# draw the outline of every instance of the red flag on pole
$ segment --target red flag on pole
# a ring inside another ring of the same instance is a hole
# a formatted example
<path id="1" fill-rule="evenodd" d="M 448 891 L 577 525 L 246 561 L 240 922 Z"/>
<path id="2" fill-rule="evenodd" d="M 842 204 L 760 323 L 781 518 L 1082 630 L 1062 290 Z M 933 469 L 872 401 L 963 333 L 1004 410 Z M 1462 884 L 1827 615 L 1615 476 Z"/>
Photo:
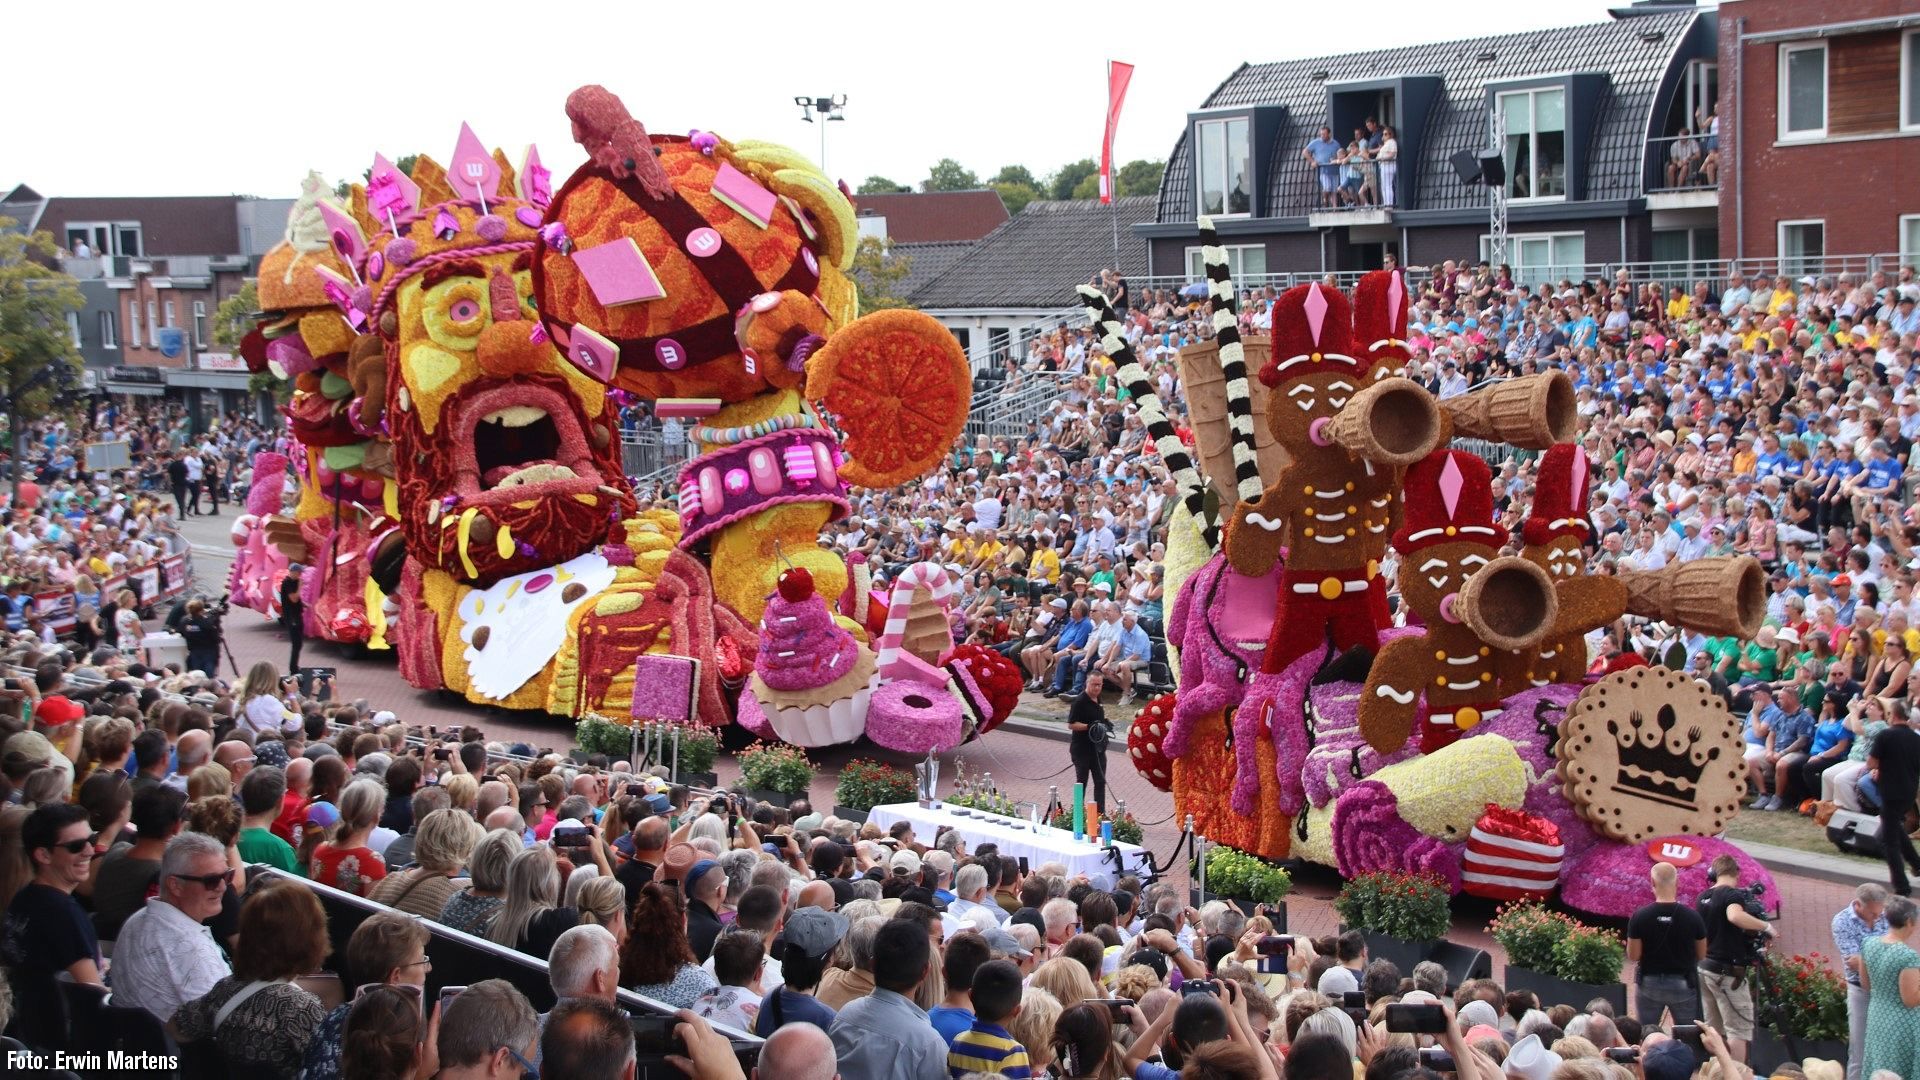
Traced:
<path id="1" fill-rule="evenodd" d="M 1113 142 L 1121 110 L 1133 70 L 1133 65 L 1115 61 L 1108 62 L 1109 104 L 1101 154 L 1099 191 L 1101 204 L 1112 204 L 1114 191 L 1112 151 Z"/>

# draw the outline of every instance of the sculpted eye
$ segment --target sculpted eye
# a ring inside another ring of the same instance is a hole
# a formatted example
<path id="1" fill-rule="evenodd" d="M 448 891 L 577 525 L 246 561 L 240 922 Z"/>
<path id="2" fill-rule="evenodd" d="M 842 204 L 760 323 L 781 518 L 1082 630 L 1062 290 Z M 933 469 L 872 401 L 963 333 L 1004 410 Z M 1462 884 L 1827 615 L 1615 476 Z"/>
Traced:
<path id="1" fill-rule="evenodd" d="M 479 314 L 479 305 L 474 300 L 463 299 L 455 302 L 451 307 L 449 313 L 451 318 L 457 322 L 465 322 L 476 318 Z"/>

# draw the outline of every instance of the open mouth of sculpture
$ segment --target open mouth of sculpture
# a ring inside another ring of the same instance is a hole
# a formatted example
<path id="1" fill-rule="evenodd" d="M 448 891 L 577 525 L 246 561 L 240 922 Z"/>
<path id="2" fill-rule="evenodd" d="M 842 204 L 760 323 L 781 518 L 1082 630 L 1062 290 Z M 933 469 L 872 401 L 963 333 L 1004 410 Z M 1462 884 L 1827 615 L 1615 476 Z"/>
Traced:
<path id="1" fill-rule="evenodd" d="M 1224 566 L 1218 587 L 1219 607 L 1216 621 L 1221 639 L 1247 653 L 1259 654 L 1265 650 L 1277 610 L 1280 569 L 1277 565 L 1265 575 L 1254 579 Z"/>
<path id="2" fill-rule="evenodd" d="M 460 404 L 461 423 L 454 429 L 467 431 L 467 445 L 463 447 L 455 486 L 466 503 L 509 502 L 531 497 L 593 492 L 603 481 L 592 461 L 584 431 L 575 410 L 562 394 L 544 387 L 505 385 L 477 393 Z"/>

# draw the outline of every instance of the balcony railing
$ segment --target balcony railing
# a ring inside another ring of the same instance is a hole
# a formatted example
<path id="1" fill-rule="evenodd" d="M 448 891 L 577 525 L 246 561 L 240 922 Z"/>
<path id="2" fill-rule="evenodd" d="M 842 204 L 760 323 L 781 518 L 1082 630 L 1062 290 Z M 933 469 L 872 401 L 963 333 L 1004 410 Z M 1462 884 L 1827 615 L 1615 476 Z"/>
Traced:
<path id="1" fill-rule="evenodd" d="M 1646 189 L 1649 194 L 1716 190 L 1718 186 L 1719 157 L 1716 137 L 1680 135 L 1648 140 L 1647 153 L 1649 172 Z"/>

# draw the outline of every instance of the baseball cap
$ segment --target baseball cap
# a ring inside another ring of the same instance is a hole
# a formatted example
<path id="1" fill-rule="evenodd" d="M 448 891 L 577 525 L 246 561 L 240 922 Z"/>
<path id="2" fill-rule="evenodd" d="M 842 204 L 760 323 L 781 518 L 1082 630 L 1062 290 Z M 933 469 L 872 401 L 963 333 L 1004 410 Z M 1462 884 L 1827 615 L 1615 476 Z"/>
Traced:
<path id="1" fill-rule="evenodd" d="M 983 936 L 992 951 L 1009 957 L 1024 958 L 1032 955 L 1031 951 L 1020 944 L 1019 940 L 1003 928 L 997 926 L 983 932 Z"/>
<path id="2" fill-rule="evenodd" d="M 389 710 L 381 710 L 375 712 L 370 719 L 372 724 L 382 726 L 387 725 L 396 721 L 397 717 L 395 713 Z"/>
<path id="3" fill-rule="evenodd" d="M 921 859 L 917 854 L 908 849 L 902 849 L 894 853 L 889 861 L 889 869 L 894 872 L 903 872 L 909 875 L 918 873 L 921 867 Z"/>
<path id="4" fill-rule="evenodd" d="M 289 762 L 289 755 L 284 743 L 276 738 L 259 742 L 255 747 L 256 764 L 285 768 Z"/>
<path id="5" fill-rule="evenodd" d="M 331 803 L 323 801 L 311 804 L 307 809 L 305 819 L 307 824 L 320 826 L 324 828 L 333 826 L 339 819 L 339 811 Z"/>
<path id="6" fill-rule="evenodd" d="M 824 958 L 843 939 L 849 928 L 849 921 L 842 915 L 816 907 L 804 907 L 796 910 L 785 921 L 780 937 L 788 950 L 797 949 L 809 957 Z"/>
<path id="7" fill-rule="evenodd" d="M 1849 574 L 1843 573 L 1835 576 L 1831 581 L 1831 584 L 1837 587 L 1842 586 L 1849 586 L 1853 583 Z"/>
<path id="8" fill-rule="evenodd" d="M 81 719 L 86 713 L 80 705 L 64 695 L 52 695 L 42 699 L 34 708 L 34 719 L 46 726 L 62 726 Z"/>
<path id="9" fill-rule="evenodd" d="M 686 872 L 683 878 L 684 889 L 690 894 L 704 875 L 718 868 L 718 862 L 710 859 L 699 859 Z"/>
<path id="10" fill-rule="evenodd" d="M 1690 1046 L 1676 1039 L 1671 1039 L 1656 1044 L 1644 1052 L 1641 1064 L 1644 1080 L 1687 1080 L 1694 1072 L 1697 1062 Z"/>

